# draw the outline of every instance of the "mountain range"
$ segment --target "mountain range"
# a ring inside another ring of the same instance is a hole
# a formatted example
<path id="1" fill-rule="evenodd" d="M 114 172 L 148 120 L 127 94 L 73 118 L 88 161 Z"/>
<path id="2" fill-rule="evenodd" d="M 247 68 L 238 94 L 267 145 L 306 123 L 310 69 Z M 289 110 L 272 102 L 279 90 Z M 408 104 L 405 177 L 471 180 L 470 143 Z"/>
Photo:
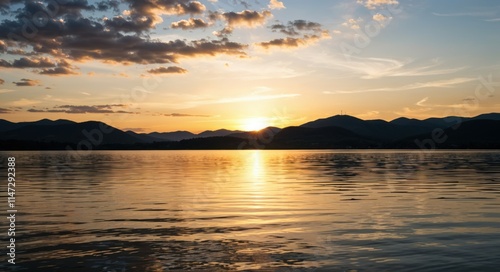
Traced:
<path id="1" fill-rule="evenodd" d="M 82 150 L 101 149 L 260 149 L 300 149 L 349 148 L 419 148 L 423 149 L 446 148 L 500 148 L 500 113 L 490 113 L 472 117 L 462 117 L 452 116 L 441 118 L 430 118 L 421 120 L 402 117 L 391 121 L 379 120 L 363 120 L 349 115 L 337 115 L 305 123 L 301 125 L 283 128 L 269 127 L 262 130 L 252 132 L 222 129 L 195 134 L 188 131 L 137 133 L 133 131 L 123 131 L 98 121 L 76 122 L 68 120 L 55 120 L 43 119 L 38 121 L 13 123 L 0 118 L 0 150 L 78 149 Z"/>

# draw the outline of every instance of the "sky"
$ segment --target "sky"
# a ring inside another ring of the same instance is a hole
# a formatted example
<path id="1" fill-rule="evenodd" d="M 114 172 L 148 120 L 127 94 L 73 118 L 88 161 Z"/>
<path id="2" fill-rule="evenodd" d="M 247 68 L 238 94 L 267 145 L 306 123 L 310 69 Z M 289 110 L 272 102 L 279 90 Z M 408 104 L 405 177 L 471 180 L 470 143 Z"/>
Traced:
<path id="1" fill-rule="evenodd" d="M 249 130 L 270 126 L 285 127 L 339 114 L 348 114 L 359 118 L 391 120 L 402 116 L 421 119 L 451 115 L 470 116 L 500 111 L 500 2 L 485 0 L 329 0 L 245 0 L 117 0 L 113 1 L 67 0 L 38 1 L 0 0 L 0 118 L 15 122 L 44 119 L 67 119 L 79 122 L 97 119 L 117 128 L 142 132 L 188 130 L 194 132 L 224 128 Z"/>

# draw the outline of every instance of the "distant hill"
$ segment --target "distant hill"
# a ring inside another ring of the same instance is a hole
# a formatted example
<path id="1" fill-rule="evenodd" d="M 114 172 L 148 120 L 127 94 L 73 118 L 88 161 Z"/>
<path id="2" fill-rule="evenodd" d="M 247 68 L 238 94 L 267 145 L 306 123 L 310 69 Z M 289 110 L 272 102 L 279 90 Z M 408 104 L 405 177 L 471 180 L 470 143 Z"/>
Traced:
<path id="1" fill-rule="evenodd" d="M 328 118 L 320 119 L 303 124 L 301 127 L 312 128 L 331 127 L 331 126 L 343 128 L 351 131 L 359 135 L 370 138 L 385 141 L 390 141 L 417 134 L 426 132 L 428 128 L 419 126 L 405 125 L 401 125 L 396 123 L 392 123 L 382 120 L 367 120 L 367 121 L 354 117 L 346 115 L 336 115 Z"/>
<path id="2" fill-rule="evenodd" d="M 234 133 L 241 133 L 242 131 L 235 130 L 237 131 L 222 129 L 213 131 L 209 130 L 196 134 L 186 131 L 163 132 L 141 133 L 137 133 L 129 131 L 126 132 L 142 139 L 146 142 L 163 141 L 179 141 L 188 139 L 199 138 L 215 137 L 220 136 L 227 136 Z"/>
<path id="3" fill-rule="evenodd" d="M 0 119 L 0 132 L 5 131 L 11 130 L 31 125 L 43 125 L 50 126 L 66 124 L 74 124 L 75 122 L 68 120 L 61 119 L 53 121 L 48 119 L 43 119 L 38 121 L 30 122 L 22 122 L 16 123 L 10 122 L 6 120 Z"/>
<path id="4" fill-rule="evenodd" d="M 473 117 L 458 117 L 430 118 L 422 120 L 400 117 L 389 122 L 382 120 L 365 120 L 345 115 L 338 115 L 309 122 L 302 125 L 284 128 L 271 127 L 258 131 L 249 132 L 223 129 L 196 134 L 186 131 L 139 133 L 131 131 L 125 132 L 101 122 L 93 121 L 79 123 L 68 120 L 54 120 L 44 119 L 37 121 L 16 123 L 0 119 L 0 150 L 37 150 L 64 149 L 69 146 L 73 148 L 91 149 L 226 149 L 251 148 L 282 149 L 367 148 L 459 148 L 500 148 L 500 113 L 489 113 Z"/>
<path id="5" fill-rule="evenodd" d="M 470 118 L 473 120 L 466 121 L 455 127 L 450 127 L 441 131 L 438 131 L 438 134 L 431 132 L 406 138 L 401 140 L 396 141 L 391 145 L 396 148 L 421 148 L 425 149 L 444 148 L 468 149 L 470 148 L 493 149 L 500 149 L 500 120 L 490 120 Z"/>
<path id="6" fill-rule="evenodd" d="M 362 136 L 340 127 L 329 126 L 327 127 L 312 128 L 306 127 L 288 127 L 283 129 L 277 134 L 269 145 L 270 148 L 283 149 L 306 149 L 329 148 L 372 148 L 380 146 L 376 141 Z"/>
<path id="7" fill-rule="evenodd" d="M 51 120 L 42 120 L 38 122 L 32 122 L 28 124 L 24 124 L 17 128 L 0 133 L 0 140 L 34 141 L 39 142 L 78 143 L 85 140 L 94 145 L 109 144 L 132 144 L 143 141 L 118 129 L 111 127 L 106 124 L 101 122 L 91 121 L 80 123 L 68 122 L 65 120 L 49 121 Z M 109 131 L 109 133 L 103 133 L 103 131 Z"/>

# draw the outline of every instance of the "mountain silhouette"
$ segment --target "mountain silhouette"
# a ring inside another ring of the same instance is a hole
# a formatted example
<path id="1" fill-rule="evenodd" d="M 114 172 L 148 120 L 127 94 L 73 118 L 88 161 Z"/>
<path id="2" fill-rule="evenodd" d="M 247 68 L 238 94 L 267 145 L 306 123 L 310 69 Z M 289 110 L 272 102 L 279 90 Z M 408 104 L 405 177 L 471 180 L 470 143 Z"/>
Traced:
<path id="1" fill-rule="evenodd" d="M 382 120 L 364 120 L 354 117 L 346 115 L 336 115 L 328 118 L 320 119 L 303 124 L 301 127 L 312 128 L 330 127 L 331 126 L 340 127 L 351 131 L 361 136 L 379 140 L 380 141 L 391 141 L 409 136 L 426 132 L 428 128 L 419 126 L 407 125 L 401 125 L 396 123 L 392 123 Z"/>
<path id="2" fill-rule="evenodd" d="M 140 139 L 132 136 L 120 130 L 101 122 L 91 121 L 77 123 L 65 120 L 60 120 L 52 121 L 46 119 L 35 122 L 23 123 L 18 123 L 17 128 L 0 133 L 0 140 L 32 141 L 46 143 L 53 142 L 58 143 L 85 144 L 89 143 L 96 146 L 106 144 L 133 144 L 139 142 L 144 142 Z"/>
<path id="3" fill-rule="evenodd" d="M 283 128 L 271 127 L 258 131 L 245 132 L 222 129 L 195 134 L 188 131 L 141 133 L 130 131 L 125 132 L 101 122 L 89 121 L 79 123 L 62 119 L 54 121 L 47 119 L 31 122 L 22 122 L 16 123 L 0 119 L 0 150 L 31 150 L 79 148 L 84 150 L 93 149 L 257 149 L 265 148 L 270 149 L 379 148 L 402 148 L 423 149 L 446 148 L 500 148 L 500 113 L 489 113 L 471 117 L 460 117 L 454 116 L 439 118 L 430 118 L 422 120 L 402 117 L 390 121 L 378 120 L 364 120 L 346 115 L 337 115 L 308 122 L 302 125 Z"/>
<path id="4" fill-rule="evenodd" d="M 199 138 L 204 138 L 222 136 L 226 136 L 235 133 L 239 133 L 243 131 L 234 130 L 220 129 L 214 131 L 210 130 L 204 131 L 198 134 L 195 134 L 188 131 L 161 132 L 143 133 L 136 133 L 132 131 L 126 131 L 131 135 L 132 135 L 141 139 L 145 142 L 170 141 L 179 141 L 188 139 Z"/>

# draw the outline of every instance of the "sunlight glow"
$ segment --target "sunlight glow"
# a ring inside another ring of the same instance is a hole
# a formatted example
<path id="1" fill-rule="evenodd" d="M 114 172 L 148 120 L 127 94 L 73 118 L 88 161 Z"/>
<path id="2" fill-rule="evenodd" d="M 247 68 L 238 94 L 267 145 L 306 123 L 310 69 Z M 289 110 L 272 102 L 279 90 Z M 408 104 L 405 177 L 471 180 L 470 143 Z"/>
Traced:
<path id="1" fill-rule="evenodd" d="M 242 120 L 242 129 L 246 131 L 257 131 L 269 126 L 268 121 L 268 119 L 263 117 L 257 117 L 253 118 L 249 118 Z"/>

